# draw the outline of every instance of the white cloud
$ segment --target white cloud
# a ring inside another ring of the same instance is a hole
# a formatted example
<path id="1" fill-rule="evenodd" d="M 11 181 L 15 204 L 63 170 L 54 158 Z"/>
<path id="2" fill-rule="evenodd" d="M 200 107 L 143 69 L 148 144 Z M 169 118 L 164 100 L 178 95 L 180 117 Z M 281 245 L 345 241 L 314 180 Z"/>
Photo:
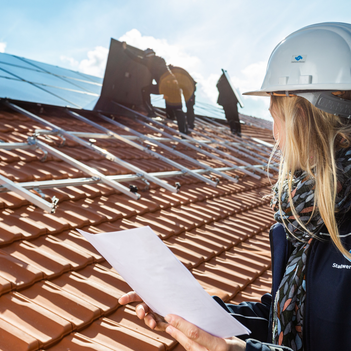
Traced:
<path id="1" fill-rule="evenodd" d="M 184 68 L 190 72 L 196 68 L 200 64 L 200 60 L 197 56 L 192 56 L 185 52 L 184 48 L 178 45 L 170 44 L 164 39 L 158 39 L 151 36 L 144 36 L 136 29 L 132 29 L 120 37 L 118 40 L 127 42 L 127 44 L 131 45 L 143 50 L 151 48 L 155 51 L 157 55 L 163 57 L 167 63 L 179 66 Z"/>
<path id="2" fill-rule="evenodd" d="M 220 74 L 213 74 L 205 75 L 199 72 L 202 61 L 196 56 L 188 54 L 182 45 L 170 44 L 166 39 L 160 39 L 150 36 L 144 36 L 136 29 L 132 29 L 121 36 L 118 40 L 125 41 L 129 44 L 143 50 L 147 48 L 151 48 L 168 63 L 185 68 L 194 78 L 197 82 L 197 95 L 201 101 L 212 104 L 218 107 L 217 103 L 218 91 L 216 87 Z M 89 74 L 102 77 L 105 69 L 109 49 L 99 46 L 87 52 L 87 58 L 79 61 L 71 57 L 61 56 L 60 59 L 68 64 L 72 69 Z M 259 88 L 263 80 L 266 67 L 266 62 L 257 62 L 246 67 L 241 71 L 239 77 L 233 76 L 231 79 L 234 86 L 239 88 L 240 92 L 254 90 Z M 241 112 L 245 114 L 258 115 L 260 110 L 262 115 L 262 107 L 268 106 L 268 99 L 262 99 L 266 101 L 257 101 L 258 97 L 245 97 L 243 99 L 246 106 Z"/>
<path id="3" fill-rule="evenodd" d="M 216 104 L 218 93 L 216 86 L 219 75 L 211 74 L 207 77 L 198 72 L 199 65 L 201 65 L 201 60 L 197 57 L 188 54 L 182 46 L 174 44 L 170 44 L 164 39 L 158 39 L 151 36 L 144 36 L 136 29 L 132 29 L 120 37 L 118 40 L 122 41 L 126 41 L 128 45 L 134 46 L 142 50 L 148 48 L 152 48 L 156 53 L 156 55 L 163 57 L 166 61 L 166 62 L 186 69 L 193 77 L 197 82 L 197 91 L 198 95 L 202 95 L 202 98 L 208 99 L 208 102 Z"/>
<path id="4" fill-rule="evenodd" d="M 208 98 L 207 103 L 211 103 L 216 105 L 218 96 L 218 91 L 216 85 L 219 78 L 219 75 L 215 74 L 210 74 L 207 78 L 202 75 L 198 73 L 193 73 L 192 75 L 197 82 L 197 91 L 201 89 L 206 98 Z"/>
<path id="5" fill-rule="evenodd" d="M 88 51 L 87 55 L 87 59 L 84 59 L 79 62 L 73 58 L 65 56 L 61 56 L 60 58 L 63 62 L 67 62 L 72 68 L 80 72 L 88 74 L 95 76 L 103 77 L 106 65 L 108 53 L 108 49 L 101 46 L 97 46 L 94 50 Z"/>
<path id="6" fill-rule="evenodd" d="M 241 78 L 235 77 L 231 78 L 232 82 L 235 87 L 239 87 L 240 91 L 243 92 L 257 90 L 260 88 L 264 78 L 266 70 L 266 62 L 262 61 L 261 62 L 253 63 L 241 70 Z M 256 99 L 260 97 L 258 97 L 251 97 Z"/>
<path id="7" fill-rule="evenodd" d="M 4 53 L 5 51 L 5 49 L 7 45 L 8 44 L 4 42 L 0 42 L 0 53 Z"/>

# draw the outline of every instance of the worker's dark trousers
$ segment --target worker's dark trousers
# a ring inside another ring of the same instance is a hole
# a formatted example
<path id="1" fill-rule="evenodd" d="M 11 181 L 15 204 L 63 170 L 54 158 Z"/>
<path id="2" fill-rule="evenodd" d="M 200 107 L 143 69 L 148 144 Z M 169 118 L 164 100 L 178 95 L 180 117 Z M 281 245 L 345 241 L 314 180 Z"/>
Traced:
<path id="1" fill-rule="evenodd" d="M 187 122 L 188 128 L 193 129 L 194 129 L 195 116 L 194 111 L 195 100 L 195 96 L 193 93 L 192 95 L 188 101 L 186 102 L 187 112 L 186 114 L 187 118 Z"/>
<path id="2" fill-rule="evenodd" d="M 156 114 L 151 103 L 151 99 L 150 94 L 160 95 L 159 94 L 159 86 L 157 85 L 152 84 L 142 88 L 141 93 L 142 91 L 142 97 L 143 103 L 145 107 L 149 117 L 153 117 L 157 115 Z"/>
<path id="3" fill-rule="evenodd" d="M 182 133 L 187 134 L 188 132 L 187 118 L 185 114 L 182 110 L 181 106 L 175 106 L 171 105 L 166 102 L 166 113 L 168 118 L 174 120 L 174 118 L 176 118 L 178 125 L 178 130 Z"/>
<path id="4" fill-rule="evenodd" d="M 225 113 L 226 118 L 228 122 L 232 133 L 237 135 L 241 137 L 241 126 L 239 116 L 237 109 L 238 108 L 233 108 L 232 106 L 226 107 L 228 106 L 223 106 Z"/>

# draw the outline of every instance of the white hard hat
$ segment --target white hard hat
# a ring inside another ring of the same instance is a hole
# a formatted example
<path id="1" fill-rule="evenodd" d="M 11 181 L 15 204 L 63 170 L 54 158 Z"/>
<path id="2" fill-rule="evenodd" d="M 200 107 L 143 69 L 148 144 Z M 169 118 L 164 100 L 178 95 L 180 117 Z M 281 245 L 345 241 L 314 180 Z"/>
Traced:
<path id="1" fill-rule="evenodd" d="M 331 92 L 351 90 L 351 24 L 345 23 L 331 22 L 311 25 L 303 28 L 291 34 L 282 40 L 274 49 L 269 59 L 264 80 L 260 90 L 243 93 L 246 95 L 254 95 L 267 96 L 273 93 L 287 95 L 292 94 L 304 97 L 317 107 L 330 113 L 346 116 L 351 116 L 351 104 L 331 94 Z"/>

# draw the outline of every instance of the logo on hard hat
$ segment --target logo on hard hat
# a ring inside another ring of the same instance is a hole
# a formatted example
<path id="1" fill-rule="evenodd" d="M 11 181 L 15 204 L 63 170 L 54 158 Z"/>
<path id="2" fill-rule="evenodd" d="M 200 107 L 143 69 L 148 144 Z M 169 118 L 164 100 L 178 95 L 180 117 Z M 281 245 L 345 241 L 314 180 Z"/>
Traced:
<path id="1" fill-rule="evenodd" d="M 305 62 L 307 55 L 293 55 L 291 61 L 291 62 L 298 63 Z"/>

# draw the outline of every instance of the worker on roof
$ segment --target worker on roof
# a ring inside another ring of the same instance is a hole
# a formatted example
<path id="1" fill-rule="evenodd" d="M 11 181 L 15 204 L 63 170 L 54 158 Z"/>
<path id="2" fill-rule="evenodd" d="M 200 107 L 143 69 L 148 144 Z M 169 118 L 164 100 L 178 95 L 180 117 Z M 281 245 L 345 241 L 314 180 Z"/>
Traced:
<path id="1" fill-rule="evenodd" d="M 148 117 L 155 117 L 156 113 L 153 108 L 151 101 L 150 94 L 163 94 L 166 102 L 166 110 L 172 111 L 172 115 L 176 116 L 179 131 L 182 133 L 187 134 L 188 131 L 187 126 L 186 117 L 182 109 L 181 92 L 177 81 L 175 77 L 167 66 L 165 60 L 161 57 L 157 56 L 153 50 L 149 48 L 143 51 L 143 56 L 138 56 L 128 49 L 126 42 L 122 42 L 122 46 L 128 57 L 137 62 L 146 66 L 151 74 L 151 79 L 156 81 L 156 84 L 151 84 L 142 88 L 141 92 L 144 105 L 148 113 Z"/>
<path id="2" fill-rule="evenodd" d="M 168 67 L 174 75 L 177 80 L 179 86 L 182 91 L 184 99 L 186 104 L 187 112 L 186 112 L 188 128 L 194 129 L 195 116 L 194 111 L 195 100 L 196 82 L 192 77 L 185 69 L 169 64 Z M 174 110 L 165 108 L 168 116 L 172 119 L 172 115 Z"/>
<path id="3" fill-rule="evenodd" d="M 351 350 L 351 173 L 351 23 L 321 23 L 305 27 L 284 38 L 274 49 L 269 60 L 265 77 L 261 89 L 245 94 L 270 97 L 270 111 L 274 120 L 273 134 L 282 155 L 278 180 L 272 191 L 272 206 L 277 223 L 271 228 L 270 235 L 272 258 L 272 294 L 264 295 L 260 303 L 248 302 L 237 305 L 225 303 L 215 296 L 216 301 L 251 331 L 250 337 L 233 337 L 229 339 L 216 338 L 178 316 L 168 314 L 162 322 L 144 303 L 136 307 L 137 313 L 152 328 L 164 329 L 188 350 L 277 351 L 314 351 Z M 120 298 L 120 303 L 128 303 L 139 298 L 131 293 Z"/>
<path id="4" fill-rule="evenodd" d="M 231 133 L 240 137 L 241 137 L 241 127 L 237 104 L 240 103 L 239 102 L 231 86 L 226 77 L 224 72 L 223 72 L 216 85 L 219 93 L 217 103 L 222 106 L 225 113 L 225 116 L 229 124 L 230 130 L 231 128 Z"/>

